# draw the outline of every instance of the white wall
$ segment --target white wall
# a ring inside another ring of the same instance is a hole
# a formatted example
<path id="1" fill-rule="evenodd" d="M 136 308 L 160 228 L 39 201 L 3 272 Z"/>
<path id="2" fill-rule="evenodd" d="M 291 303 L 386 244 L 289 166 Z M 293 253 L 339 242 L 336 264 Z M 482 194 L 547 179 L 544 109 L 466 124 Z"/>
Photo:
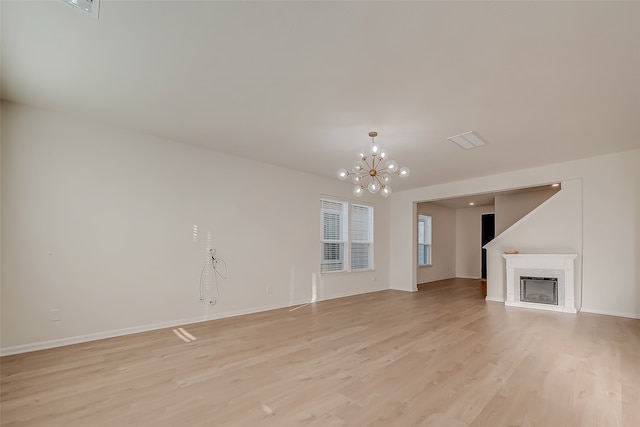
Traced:
<path id="1" fill-rule="evenodd" d="M 481 278 L 482 238 L 482 215 L 494 212 L 494 206 L 482 206 L 478 207 L 456 209 L 456 277 L 469 278 Z"/>
<path id="2" fill-rule="evenodd" d="M 521 253 L 554 253 L 579 254 L 574 263 L 574 277 L 577 284 L 581 284 L 582 258 L 583 253 L 582 230 L 583 193 L 582 180 L 573 180 L 563 181 L 561 190 L 553 196 L 486 245 L 488 262 L 487 295 L 488 300 L 504 302 L 506 298 L 506 284 L 505 261 L 502 255 L 505 251 L 517 250 Z M 576 293 L 576 301 L 580 303 L 580 285 Z"/>
<path id="3" fill-rule="evenodd" d="M 585 167 L 591 173 L 585 173 L 584 184 L 584 208 L 583 217 L 585 233 L 584 237 L 583 276 L 583 311 L 640 318 L 640 263 L 637 262 L 640 249 L 637 238 L 640 225 L 637 221 L 638 191 L 640 184 L 640 149 L 615 156 L 609 156 L 606 162 L 598 162 L 592 159 L 585 161 Z"/>
<path id="4" fill-rule="evenodd" d="M 318 300 L 388 288 L 389 200 L 374 196 L 363 200 L 375 204 L 375 272 L 319 276 L 319 201 L 322 193 L 350 199 L 351 187 L 339 181 L 321 178 L 133 132 L 97 124 L 76 122 L 69 117 L 12 104 L 2 103 L 2 195 L 1 350 L 6 354 L 306 302 L 316 296 Z M 220 298 L 214 307 L 200 302 L 198 296 L 199 279 L 209 246 L 215 248 L 228 267 L 228 278 L 220 282 Z M 60 310 L 62 321 L 50 322 L 51 309 Z"/>
<path id="5" fill-rule="evenodd" d="M 635 255 L 635 260 L 632 261 L 636 267 L 635 272 L 635 306 L 639 312 L 640 310 L 640 167 L 636 167 L 633 173 L 631 175 L 631 179 L 636 183 L 635 188 L 636 189 L 635 194 L 635 228 L 636 232 L 635 243 L 633 247 Z M 640 157 L 639 153 L 637 157 Z"/>
<path id="6" fill-rule="evenodd" d="M 417 273 L 417 283 L 425 283 L 454 277 L 456 269 L 456 219 L 455 210 L 432 203 L 420 203 L 417 207 L 417 213 L 432 216 L 432 265 L 428 266 L 419 266 Z M 417 256 L 414 261 L 417 263 Z"/>
<path id="7" fill-rule="evenodd" d="M 550 188 L 546 190 L 541 190 L 529 191 L 522 193 L 497 195 L 494 202 L 496 215 L 495 222 L 496 229 L 495 232 L 496 236 L 502 233 L 558 191 L 558 190 Z"/>
<path id="8" fill-rule="evenodd" d="M 582 310 L 607 314 L 635 317 L 640 317 L 639 264 L 640 239 L 638 216 L 640 176 L 640 149 L 540 167 L 527 169 L 394 193 L 390 208 L 391 223 L 390 284 L 391 288 L 411 291 L 416 289 L 416 268 L 413 263 L 415 248 L 414 225 L 416 214 L 416 202 L 541 185 L 582 178 L 583 188 L 583 222 L 582 239 L 583 245 Z"/>

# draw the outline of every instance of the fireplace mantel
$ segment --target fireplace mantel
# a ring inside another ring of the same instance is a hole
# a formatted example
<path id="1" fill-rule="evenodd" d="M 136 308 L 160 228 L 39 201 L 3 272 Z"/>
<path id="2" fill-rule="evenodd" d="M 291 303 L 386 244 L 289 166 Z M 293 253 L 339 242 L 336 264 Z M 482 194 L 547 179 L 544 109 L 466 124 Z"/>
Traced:
<path id="1" fill-rule="evenodd" d="M 577 313 L 579 306 L 576 300 L 576 285 L 574 275 L 574 260 L 578 254 L 502 254 L 506 261 L 506 277 L 507 297 L 504 305 L 511 306 L 569 313 Z M 556 305 L 540 304 L 520 301 L 520 276 L 521 274 L 545 277 L 558 277 L 559 291 L 563 295 Z"/>

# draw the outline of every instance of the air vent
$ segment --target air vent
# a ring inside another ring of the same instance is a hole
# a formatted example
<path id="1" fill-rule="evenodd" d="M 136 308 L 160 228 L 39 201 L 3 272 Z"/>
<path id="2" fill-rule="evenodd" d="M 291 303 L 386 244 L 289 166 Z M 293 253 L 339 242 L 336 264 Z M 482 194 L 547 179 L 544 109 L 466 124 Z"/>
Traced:
<path id="1" fill-rule="evenodd" d="M 97 19 L 98 17 L 100 5 L 100 0 L 62 0 L 66 3 L 78 9 L 85 11 L 93 16 Z"/>
<path id="2" fill-rule="evenodd" d="M 452 141 L 461 147 L 465 149 L 471 149 L 486 145 L 486 143 L 477 135 L 473 131 L 468 132 L 457 135 L 447 138 L 448 140 Z"/>

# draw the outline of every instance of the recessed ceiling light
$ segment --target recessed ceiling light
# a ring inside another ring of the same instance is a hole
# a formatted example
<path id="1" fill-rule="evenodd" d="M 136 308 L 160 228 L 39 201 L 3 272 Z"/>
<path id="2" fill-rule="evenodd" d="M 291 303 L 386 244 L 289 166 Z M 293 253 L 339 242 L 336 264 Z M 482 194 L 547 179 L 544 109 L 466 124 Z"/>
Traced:
<path id="1" fill-rule="evenodd" d="M 474 206 L 475 204 L 475 202 L 469 202 L 470 207 L 471 206 Z"/>
<path id="2" fill-rule="evenodd" d="M 554 187 L 557 187 L 561 184 L 557 183 L 555 183 L 550 186 Z"/>
<path id="3" fill-rule="evenodd" d="M 471 149 L 486 145 L 486 142 L 484 141 L 477 135 L 473 131 L 468 132 L 457 135 L 447 138 L 448 140 L 452 141 L 461 147 L 465 149 Z"/>

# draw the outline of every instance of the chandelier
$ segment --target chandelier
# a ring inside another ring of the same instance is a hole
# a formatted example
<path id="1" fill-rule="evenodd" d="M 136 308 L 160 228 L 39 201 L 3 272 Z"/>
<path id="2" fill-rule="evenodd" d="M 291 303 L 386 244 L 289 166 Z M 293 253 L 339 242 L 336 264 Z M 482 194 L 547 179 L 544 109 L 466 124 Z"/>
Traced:
<path id="1" fill-rule="evenodd" d="M 398 164 L 393 160 L 386 160 L 387 156 L 387 151 L 376 145 L 374 140 L 378 132 L 369 132 L 369 136 L 372 138 L 368 154 L 364 153 L 359 153 L 359 159 L 354 162 L 351 171 L 342 168 L 337 171 L 337 175 L 340 180 L 346 180 L 350 175 L 352 181 L 355 185 L 353 190 L 353 194 L 358 197 L 362 196 L 366 187 L 370 193 L 374 194 L 379 192 L 383 197 L 387 197 L 391 194 L 392 190 L 389 184 L 391 180 L 391 175 L 397 175 L 402 178 L 408 177 L 410 173 L 409 168 L 405 167 L 398 168 Z"/>

